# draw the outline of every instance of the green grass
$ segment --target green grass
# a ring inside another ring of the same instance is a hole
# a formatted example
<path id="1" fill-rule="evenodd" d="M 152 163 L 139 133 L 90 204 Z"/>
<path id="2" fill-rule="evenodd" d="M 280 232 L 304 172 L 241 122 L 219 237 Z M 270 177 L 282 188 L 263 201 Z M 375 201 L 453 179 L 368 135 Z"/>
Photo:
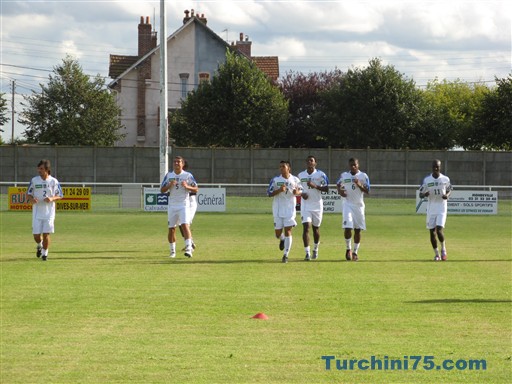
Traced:
<path id="1" fill-rule="evenodd" d="M 300 228 L 294 229 L 294 241 L 289 264 L 281 264 L 268 199 L 232 199 L 227 204 L 237 211 L 265 210 L 269 213 L 241 214 L 198 213 L 192 228 L 198 248 L 192 259 L 168 259 L 166 213 L 114 212 L 58 213 L 49 259 L 45 264 L 36 258 L 30 229 L 31 213 L 1 212 L 1 356 L 0 383 L 448 383 L 511 383 L 511 340 L 512 336 L 511 293 L 511 202 L 501 202 L 499 216 L 449 216 L 446 231 L 449 261 L 435 264 L 423 215 L 413 215 L 410 201 L 368 199 L 367 230 L 364 234 L 358 263 L 344 261 L 341 214 L 328 214 L 324 220 L 319 261 L 304 263 Z M 325 370 L 324 355 L 334 355 L 339 359 L 401 359 L 409 355 L 434 356 L 437 365 L 444 359 L 486 359 L 487 370 L 425 370 L 420 367 L 416 370 Z M 258 311 L 269 315 L 269 321 L 251 319 Z"/>

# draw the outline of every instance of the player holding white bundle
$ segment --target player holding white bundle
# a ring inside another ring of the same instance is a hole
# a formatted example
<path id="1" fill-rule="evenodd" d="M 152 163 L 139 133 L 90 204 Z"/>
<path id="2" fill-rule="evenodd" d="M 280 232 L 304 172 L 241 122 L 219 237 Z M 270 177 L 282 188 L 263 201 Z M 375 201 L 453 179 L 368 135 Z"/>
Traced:
<path id="1" fill-rule="evenodd" d="M 192 217 L 189 205 L 189 194 L 198 192 L 198 186 L 192 174 L 184 170 L 184 159 L 180 156 L 176 156 L 173 161 L 173 171 L 165 175 L 160 188 L 161 193 L 169 192 L 168 203 L 168 240 L 170 248 L 170 257 L 173 258 L 176 256 L 176 225 L 180 225 L 185 241 L 185 256 L 191 258 L 193 252 L 190 225 Z"/>
<path id="2" fill-rule="evenodd" d="M 424 178 L 419 190 L 419 198 L 427 198 L 427 208 L 426 225 L 430 232 L 430 238 L 431 244 L 434 250 L 435 256 L 434 260 L 439 261 L 439 260 L 446 261 L 447 257 L 447 253 L 444 232 L 443 230 L 445 226 L 447 217 L 447 201 L 453 188 L 449 178 L 441 173 L 441 160 L 435 159 L 432 163 L 432 173 Z M 439 253 L 438 244 L 438 238 L 441 245 L 441 254 Z"/>
<path id="3" fill-rule="evenodd" d="M 361 238 L 361 230 L 366 230 L 364 194 L 369 194 L 370 190 L 370 182 L 367 174 L 359 170 L 359 163 L 357 158 L 351 158 L 349 161 L 349 171 L 341 173 L 340 177 L 337 182 L 337 189 L 339 194 L 346 199 L 343 204 L 343 221 L 344 235 L 346 246 L 346 251 L 345 256 L 347 260 L 357 261 Z M 352 228 L 354 231 L 354 248 L 352 252 Z"/>
<path id="4" fill-rule="evenodd" d="M 58 180 L 51 175 L 51 168 L 50 161 L 43 159 L 38 164 L 37 169 L 39 175 L 31 179 L 27 192 L 28 202 L 32 204 L 32 231 L 34 239 L 37 244 L 36 257 L 41 257 L 43 261 L 47 260 L 50 243 L 50 234 L 54 233 L 54 222 L 56 211 L 56 206 L 55 201 L 63 198 L 63 192 Z"/>
<path id="5" fill-rule="evenodd" d="M 311 252 L 309 231 L 311 226 L 313 229 L 313 235 L 314 243 L 312 255 L 312 259 L 315 260 L 318 258 L 318 254 L 320 239 L 320 233 L 319 228 L 322 222 L 323 214 L 323 203 L 322 192 L 328 192 L 328 187 L 329 181 L 327 176 L 323 171 L 316 169 L 317 163 L 315 156 L 308 156 L 306 160 L 307 169 L 298 174 L 298 178 L 300 179 L 303 191 L 301 197 L 301 216 L 303 227 L 303 242 L 306 255 L 305 256 L 306 261 L 311 260 Z"/>
<path id="6" fill-rule="evenodd" d="M 299 179 L 295 176 L 291 174 L 291 167 L 289 161 L 280 161 L 280 170 L 281 174 L 271 179 L 267 191 L 267 195 L 273 198 L 273 212 L 275 235 L 280 241 L 279 245 L 279 249 L 284 251 L 282 262 L 287 263 L 293 240 L 292 237 L 292 228 L 296 226 L 296 196 L 300 196 L 302 191 L 302 187 Z"/>

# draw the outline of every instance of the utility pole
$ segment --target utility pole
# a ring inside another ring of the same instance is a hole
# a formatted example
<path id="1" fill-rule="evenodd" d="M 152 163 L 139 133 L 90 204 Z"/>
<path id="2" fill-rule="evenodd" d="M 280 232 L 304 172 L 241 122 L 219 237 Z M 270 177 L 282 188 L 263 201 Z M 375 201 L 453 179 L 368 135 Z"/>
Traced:
<path id="1" fill-rule="evenodd" d="M 15 80 L 13 80 L 12 83 L 12 97 L 11 116 L 12 134 L 11 139 L 11 143 L 14 144 L 14 136 L 15 116 Z"/>
<path id="2" fill-rule="evenodd" d="M 160 180 L 162 180 L 168 171 L 168 159 L 169 149 L 168 145 L 169 141 L 168 134 L 168 94 L 167 71 L 167 38 L 166 11 L 165 0 L 160 0 Z"/>

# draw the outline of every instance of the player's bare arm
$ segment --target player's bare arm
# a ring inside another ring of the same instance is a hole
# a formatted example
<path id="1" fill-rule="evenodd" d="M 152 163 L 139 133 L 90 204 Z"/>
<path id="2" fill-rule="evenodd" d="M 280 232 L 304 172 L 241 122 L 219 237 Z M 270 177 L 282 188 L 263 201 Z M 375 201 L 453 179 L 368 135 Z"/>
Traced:
<path id="1" fill-rule="evenodd" d="M 162 186 L 160 190 L 162 194 L 163 193 L 164 193 L 170 190 L 170 189 L 175 187 L 177 183 L 176 182 L 175 180 L 169 180 L 166 184 Z"/>
<path id="2" fill-rule="evenodd" d="M 50 203 L 50 202 L 62 199 L 62 197 L 57 195 L 56 196 L 46 197 L 44 200 L 45 202 Z"/>
<path id="3" fill-rule="evenodd" d="M 323 192 L 327 192 L 328 190 L 328 186 L 320 186 L 311 181 L 308 181 L 307 183 L 308 187 L 312 189 L 316 189 L 321 191 Z"/>
<path id="4" fill-rule="evenodd" d="M 338 183 L 337 188 L 339 195 L 343 197 L 347 197 L 346 191 L 344 186 L 340 184 L 339 185 Z"/>
<path id="5" fill-rule="evenodd" d="M 369 191 L 366 185 L 363 184 L 360 179 L 355 178 L 354 183 L 359 189 L 365 193 L 369 194 Z"/>
<path id="6" fill-rule="evenodd" d="M 274 190 L 267 196 L 272 197 L 273 197 L 281 193 L 286 191 L 286 187 L 287 186 L 283 185 L 278 188 Z"/>
<path id="7" fill-rule="evenodd" d="M 190 185 L 186 182 L 188 181 L 182 181 L 181 186 L 186 189 L 190 192 L 195 193 L 197 193 L 199 188 L 196 186 Z"/>

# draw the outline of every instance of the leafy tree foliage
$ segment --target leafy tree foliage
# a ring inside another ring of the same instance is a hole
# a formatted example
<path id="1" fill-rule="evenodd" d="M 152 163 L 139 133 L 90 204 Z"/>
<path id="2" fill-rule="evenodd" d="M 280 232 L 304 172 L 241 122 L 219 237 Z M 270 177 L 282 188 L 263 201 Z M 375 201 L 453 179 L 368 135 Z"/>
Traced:
<path id="1" fill-rule="evenodd" d="M 417 148 L 419 143 L 416 130 L 419 124 L 421 96 L 413 81 L 407 80 L 390 65 L 383 66 L 379 59 L 371 59 L 368 67 L 364 69 L 356 68 L 351 69 L 333 86 L 321 94 L 321 107 L 315 116 L 315 121 L 321 129 L 320 133 L 325 139 L 327 144 L 335 147 L 356 148 Z"/>
<path id="2" fill-rule="evenodd" d="M 264 147 L 272 147 L 281 142 L 285 135 L 286 124 L 288 117 L 287 103 L 280 91 L 252 62 L 237 54 L 228 51 L 225 63 L 220 65 L 211 82 L 202 83 L 196 90 L 192 91 L 182 103 L 181 109 L 170 115 L 170 136 L 179 146 L 206 146 L 247 147 L 257 145 Z"/>
<path id="3" fill-rule="evenodd" d="M 474 123 L 471 130 L 461 144 L 470 149 L 503 150 L 512 150 L 512 73 L 507 78 L 495 79 L 497 87 L 484 95 L 479 111 L 475 115 Z"/>
<path id="4" fill-rule="evenodd" d="M 427 107 L 425 126 L 432 126 L 428 131 L 437 136 L 437 148 L 451 148 L 458 145 L 463 146 L 472 127 L 475 114 L 480 107 L 483 97 L 490 89 L 483 84 L 476 84 L 472 85 L 458 80 L 452 82 L 435 80 L 428 83 L 426 90 L 422 93 Z"/>
<path id="5" fill-rule="evenodd" d="M 335 70 L 330 72 L 312 73 L 307 74 L 288 72 L 280 84 L 281 90 L 289 104 L 289 110 L 290 116 L 288 122 L 287 134 L 279 146 L 284 147 L 290 146 L 295 147 L 306 147 L 315 148 L 327 146 L 327 140 L 319 136 L 317 126 L 312 118 L 320 106 L 321 100 L 320 94 L 331 86 L 343 76 L 340 70 Z"/>
<path id="6" fill-rule="evenodd" d="M 0 126 L 4 126 L 9 120 L 8 116 L 7 115 L 8 112 L 7 101 L 5 97 L 5 93 L 0 93 Z M 5 130 L 1 129 L 0 130 L 2 132 Z"/>
<path id="7" fill-rule="evenodd" d="M 49 75 L 49 81 L 47 85 L 41 85 L 41 93 L 34 92 L 25 98 L 24 108 L 20 115 L 19 122 L 28 127 L 23 134 L 29 143 L 43 143 L 66 145 L 95 145 L 112 146 L 115 142 L 123 137 L 119 132 L 122 127 L 118 118 L 120 110 L 115 101 L 114 97 L 105 87 L 105 82 L 99 75 L 93 78 L 83 73 L 82 69 L 78 62 L 68 55 L 59 66 L 54 67 L 53 75 Z"/>

